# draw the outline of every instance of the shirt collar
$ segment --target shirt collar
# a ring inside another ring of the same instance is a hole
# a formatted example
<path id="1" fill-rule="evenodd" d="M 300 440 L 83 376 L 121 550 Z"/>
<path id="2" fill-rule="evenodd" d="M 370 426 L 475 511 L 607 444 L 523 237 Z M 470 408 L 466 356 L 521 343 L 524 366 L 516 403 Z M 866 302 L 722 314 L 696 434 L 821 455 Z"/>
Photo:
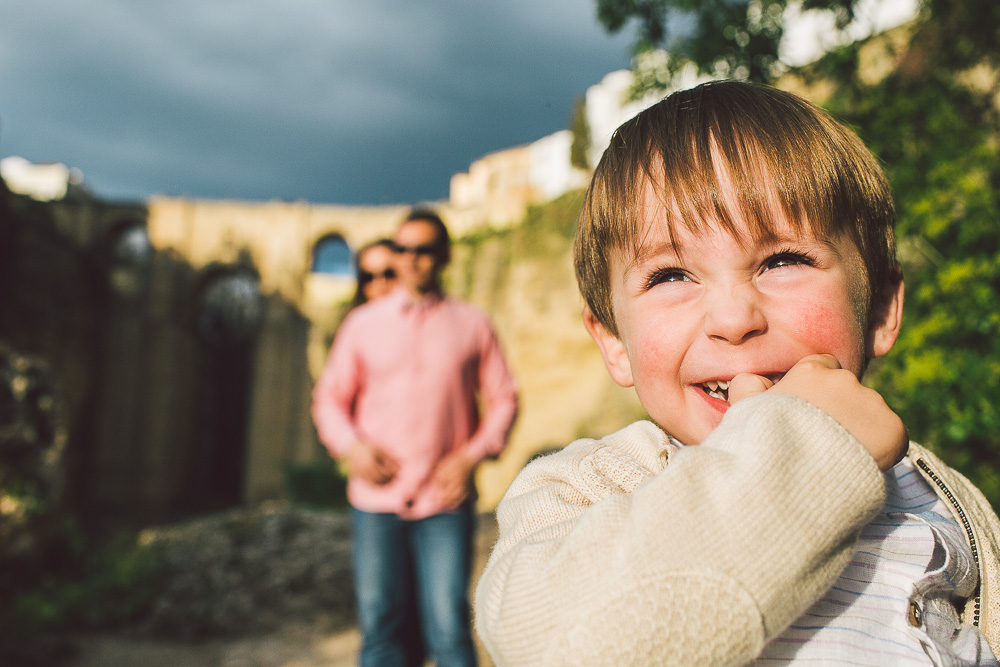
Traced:
<path id="1" fill-rule="evenodd" d="M 417 312 L 431 308 L 441 302 L 444 297 L 438 293 L 430 293 L 419 299 L 415 298 L 403 287 L 397 287 L 391 294 L 385 297 L 394 299 L 397 304 L 399 309 L 403 312 Z"/>

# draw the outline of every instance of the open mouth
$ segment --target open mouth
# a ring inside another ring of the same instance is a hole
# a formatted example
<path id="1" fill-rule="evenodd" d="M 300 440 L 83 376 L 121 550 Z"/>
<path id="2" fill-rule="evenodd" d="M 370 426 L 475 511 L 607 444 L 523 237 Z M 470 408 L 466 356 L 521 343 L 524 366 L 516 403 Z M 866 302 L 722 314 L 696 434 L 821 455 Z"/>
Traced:
<path id="1" fill-rule="evenodd" d="M 717 399 L 729 402 L 729 389 L 731 380 L 713 380 L 700 383 L 700 388 L 708 395 Z M 762 374 L 760 375 L 770 381 L 771 385 L 775 384 L 782 379 L 785 373 L 772 373 Z"/>
<path id="2" fill-rule="evenodd" d="M 710 396 L 728 402 L 729 398 L 729 381 L 711 381 L 701 384 L 702 390 Z"/>

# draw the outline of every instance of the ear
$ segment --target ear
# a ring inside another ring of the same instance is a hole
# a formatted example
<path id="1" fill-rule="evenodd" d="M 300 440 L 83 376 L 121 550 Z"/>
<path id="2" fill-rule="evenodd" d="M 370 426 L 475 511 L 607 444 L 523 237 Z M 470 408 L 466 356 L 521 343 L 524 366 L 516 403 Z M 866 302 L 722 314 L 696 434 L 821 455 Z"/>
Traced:
<path id="1" fill-rule="evenodd" d="M 873 309 L 869 322 L 866 343 L 866 355 L 870 358 L 882 356 L 888 353 L 894 345 L 898 337 L 901 325 L 905 287 L 901 273 L 893 285 L 887 288 L 885 295 Z"/>
<path id="2" fill-rule="evenodd" d="M 583 313 L 584 326 L 596 343 L 601 353 L 608 371 L 614 381 L 621 386 L 630 387 L 634 385 L 630 362 L 625 345 L 618 337 L 608 331 L 599 321 L 588 306 L 585 306 Z"/>

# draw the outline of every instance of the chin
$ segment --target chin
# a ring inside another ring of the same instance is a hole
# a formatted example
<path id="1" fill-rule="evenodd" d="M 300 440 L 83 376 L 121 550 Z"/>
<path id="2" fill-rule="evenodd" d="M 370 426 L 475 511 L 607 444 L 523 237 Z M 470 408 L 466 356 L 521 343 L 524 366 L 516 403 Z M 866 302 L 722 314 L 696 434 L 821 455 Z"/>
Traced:
<path id="1" fill-rule="evenodd" d="M 714 413 L 700 420 L 697 427 L 692 429 L 690 442 L 681 440 L 686 444 L 695 445 L 699 444 L 709 437 L 720 424 L 724 416 L 724 411 Z"/>

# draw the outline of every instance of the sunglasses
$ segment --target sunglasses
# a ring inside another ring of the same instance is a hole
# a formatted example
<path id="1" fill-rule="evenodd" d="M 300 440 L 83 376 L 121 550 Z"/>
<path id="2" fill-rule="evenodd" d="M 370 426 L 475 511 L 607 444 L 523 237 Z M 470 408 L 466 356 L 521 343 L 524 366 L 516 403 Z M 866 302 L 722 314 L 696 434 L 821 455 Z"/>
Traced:
<path id="1" fill-rule="evenodd" d="M 359 278 L 362 284 L 366 284 L 372 282 L 376 279 L 387 280 L 394 280 L 396 277 L 396 272 L 393 268 L 388 268 L 383 271 L 375 273 L 364 271 L 363 270 L 359 272 Z"/>
<path id="2" fill-rule="evenodd" d="M 406 246 L 398 244 L 394 244 L 393 248 L 394 252 L 398 254 L 413 253 L 417 255 L 428 256 L 432 256 L 438 254 L 438 245 L 435 243 L 431 243 L 414 246 Z"/>

